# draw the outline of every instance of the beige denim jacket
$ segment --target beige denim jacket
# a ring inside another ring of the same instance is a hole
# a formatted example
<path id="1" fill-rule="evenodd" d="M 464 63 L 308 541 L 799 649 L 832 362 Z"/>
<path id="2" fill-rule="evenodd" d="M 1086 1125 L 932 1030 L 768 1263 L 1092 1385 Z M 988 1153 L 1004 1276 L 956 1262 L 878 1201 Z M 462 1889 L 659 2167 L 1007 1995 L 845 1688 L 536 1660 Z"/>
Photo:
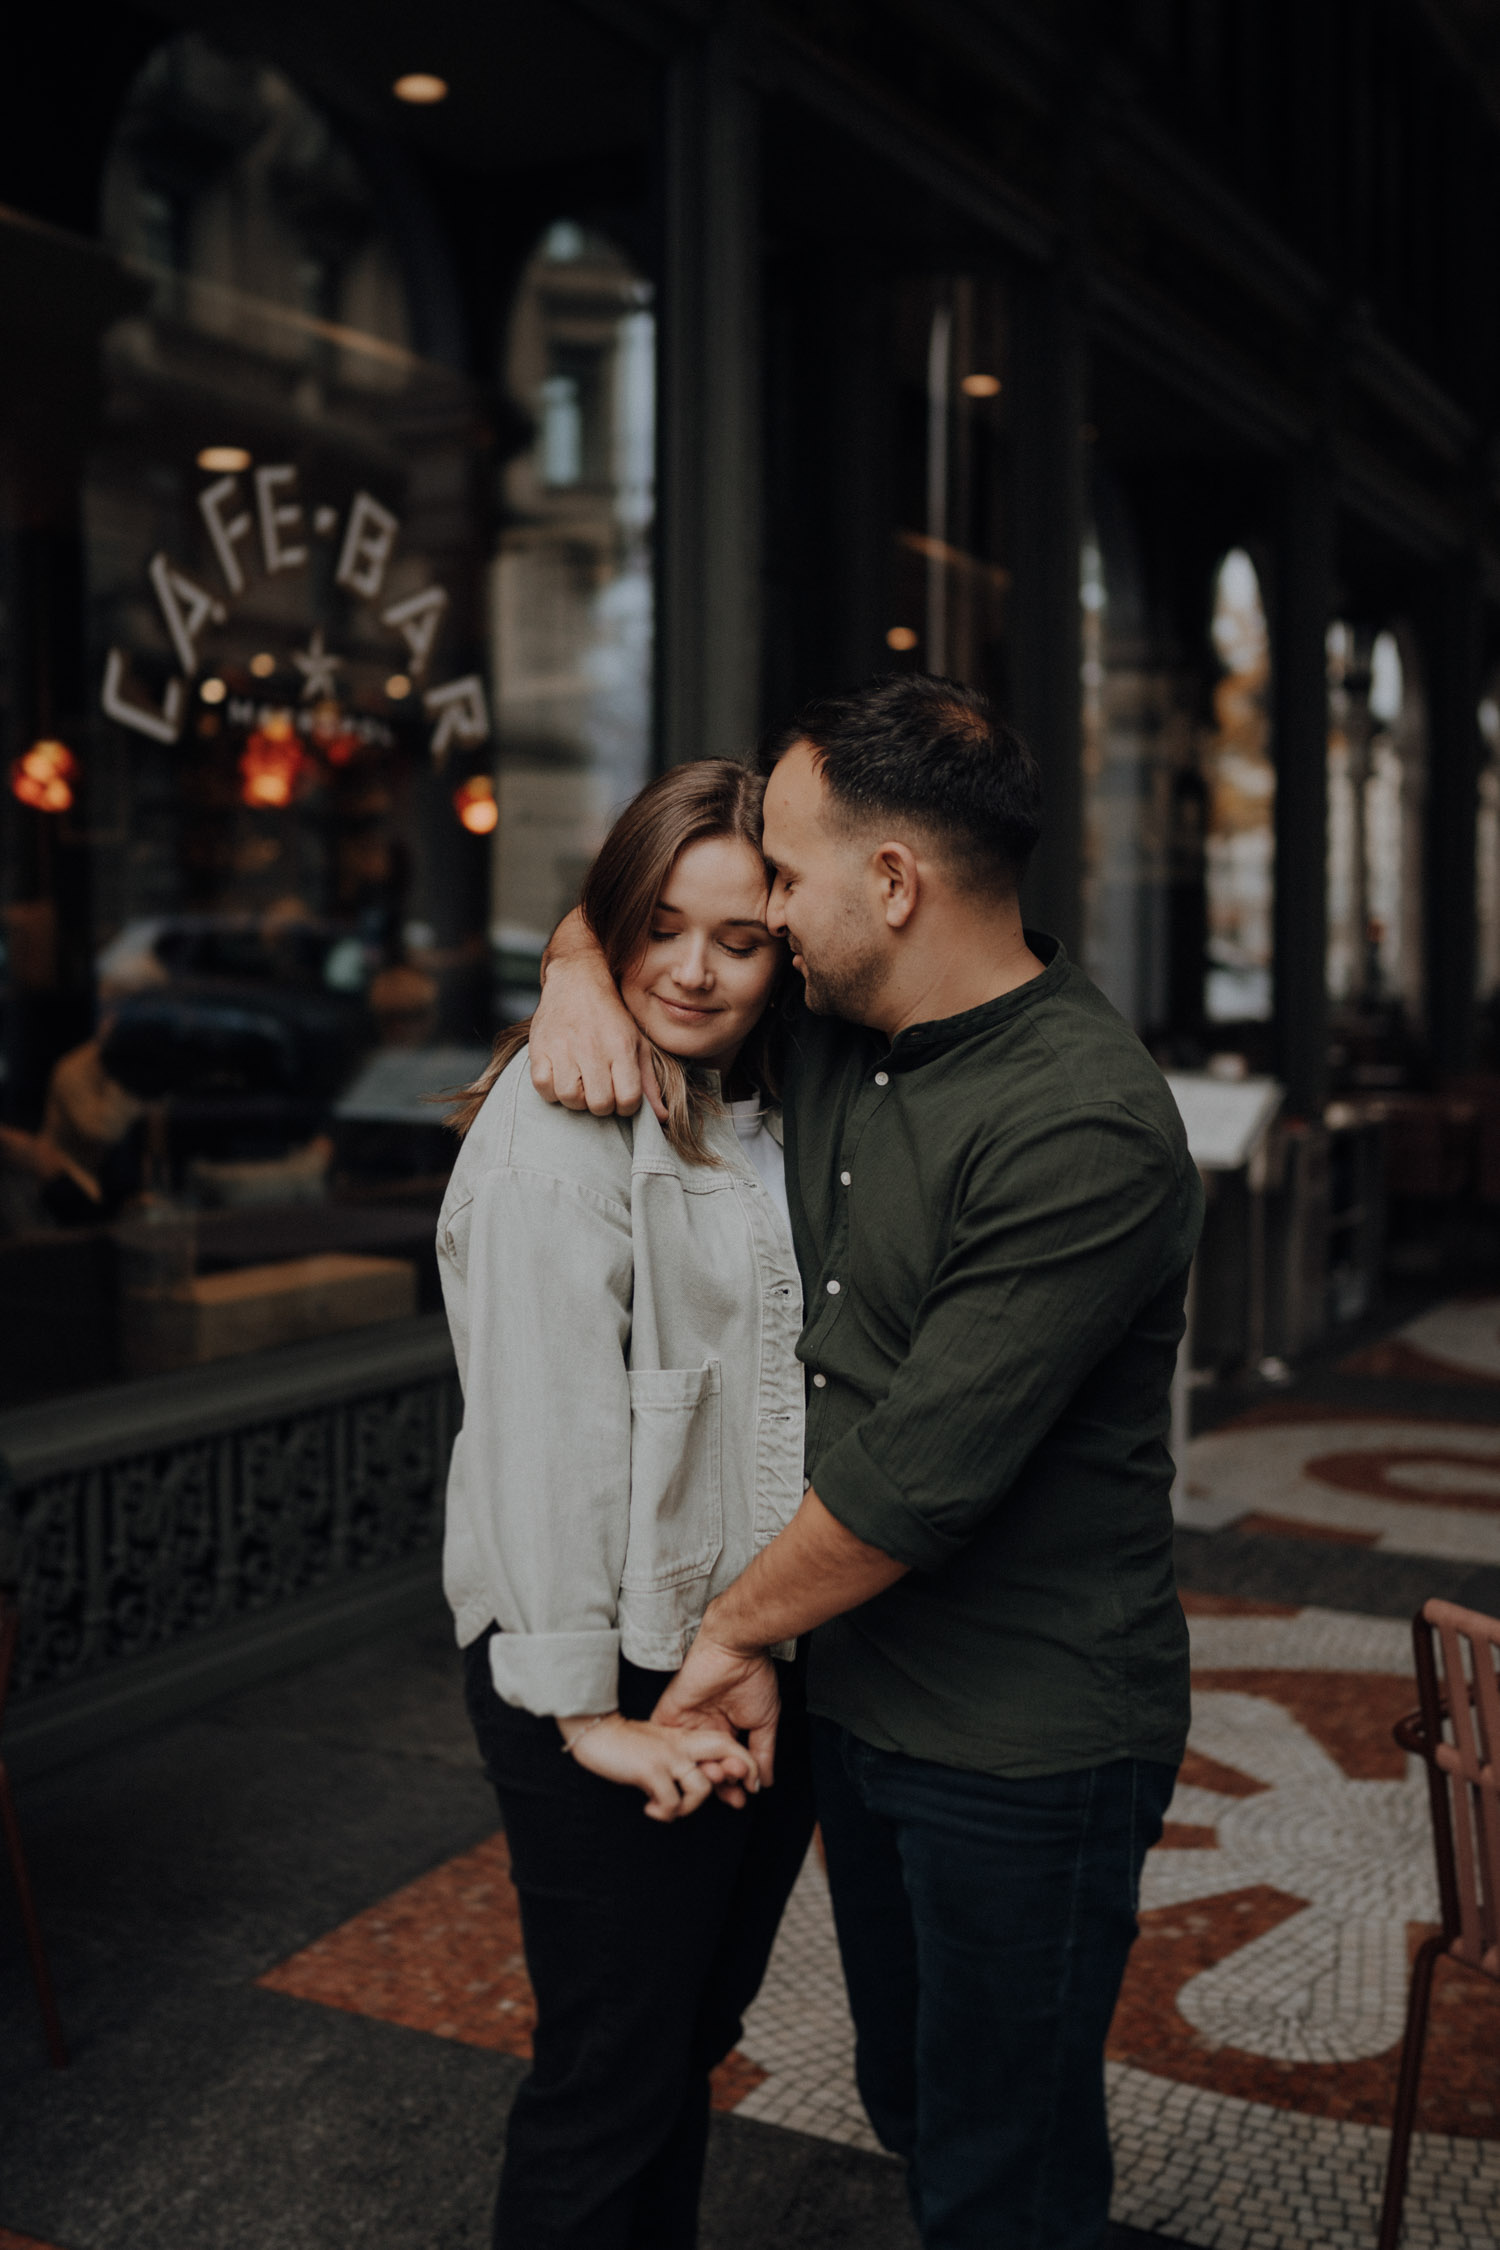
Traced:
<path id="1" fill-rule="evenodd" d="M 645 1104 L 635 1119 L 600 1119 L 549 1105 L 534 1091 L 524 1050 L 501 1075 L 464 1143 L 440 1213 L 436 1248 L 466 1407 L 449 1474 L 443 1578 L 462 1646 L 498 1623 L 491 1646 L 494 1683 L 503 1700 L 543 1715 L 614 1708 L 619 1654 L 645 1668 L 672 1670 L 682 1661 L 705 1606 L 792 1517 L 803 1492 L 804 1373 L 794 1354 L 803 1316 L 800 1280 L 787 1225 L 723 1117 L 708 1127 L 719 1165 L 684 1164 Z"/>

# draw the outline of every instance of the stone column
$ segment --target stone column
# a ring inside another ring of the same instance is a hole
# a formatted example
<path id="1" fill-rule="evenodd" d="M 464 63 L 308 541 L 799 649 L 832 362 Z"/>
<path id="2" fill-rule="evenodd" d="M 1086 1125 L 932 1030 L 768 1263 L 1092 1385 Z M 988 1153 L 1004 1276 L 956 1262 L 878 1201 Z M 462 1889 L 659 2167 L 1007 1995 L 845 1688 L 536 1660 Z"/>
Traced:
<path id="1" fill-rule="evenodd" d="M 667 102 L 665 285 L 660 339 L 662 460 L 661 465 L 659 668 L 660 739 L 666 764 L 708 755 L 747 755 L 759 726 L 761 504 L 759 422 L 757 103 L 739 68 L 735 27 L 721 21 L 676 57 L 670 69 Z"/>
<path id="2" fill-rule="evenodd" d="M 1437 574 L 1423 636 L 1427 665 L 1428 752 L 1426 928 L 1427 1028 L 1434 1064 L 1440 1073 L 1459 1073 L 1473 1066 L 1476 1031 L 1476 819 L 1481 750 L 1478 723 L 1483 664 L 1483 610 L 1477 563 L 1467 554 L 1445 563 Z"/>
<path id="3" fill-rule="evenodd" d="M 1275 761 L 1277 766 L 1274 997 L 1277 1066 L 1292 1114 L 1319 1119 L 1327 1093 L 1327 632 L 1333 608 L 1336 517 L 1331 478 L 1320 460 L 1307 459 L 1288 466 L 1281 495 L 1271 622 Z"/>

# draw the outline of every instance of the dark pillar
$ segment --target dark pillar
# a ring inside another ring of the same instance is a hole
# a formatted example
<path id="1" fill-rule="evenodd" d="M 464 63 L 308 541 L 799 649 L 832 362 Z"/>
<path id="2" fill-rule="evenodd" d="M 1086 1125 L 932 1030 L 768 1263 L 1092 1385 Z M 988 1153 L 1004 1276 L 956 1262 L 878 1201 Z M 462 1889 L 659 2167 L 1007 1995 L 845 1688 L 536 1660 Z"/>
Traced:
<path id="1" fill-rule="evenodd" d="M 1076 959 L 1081 951 L 1082 782 L 1080 557 L 1086 513 L 1087 348 L 1078 311 L 1074 274 L 1067 262 L 1038 281 L 1017 287 L 1014 359 L 1017 464 L 1014 593 L 1012 633 L 1013 719 L 1041 761 L 1045 789 L 1043 837 L 1023 893 L 1027 921 L 1059 937 Z"/>
<path id="2" fill-rule="evenodd" d="M 719 25 L 674 60 L 667 101 L 667 266 L 661 335 L 662 547 L 659 665 L 662 753 L 667 764 L 709 755 L 747 756 L 758 729 L 760 538 L 757 131 L 756 99 L 740 73 L 733 25 Z"/>
<path id="3" fill-rule="evenodd" d="M 1476 1028 L 1476 817 L 1481 752 L 1478 723 L 1483 661 L 1483 614 L 1478 569 L 1468 556 L 1442 566 L 1425 630 L 1429 748 L 1427 827 L 1426 968 L 1429 1043 L 1436 1070 L 1453 1074 L 1473 1067 Z"/>
<path id="4" fill-rule="evenodd" d="M 1272 631 L 1274 742 L 1277 771 L 1274 988 L 1277 1065 L 1293 1115 L 1320 1117 L 1327 1093 L 1327 630 L 1333 612 L 1336 521 L 1331 479 L 1320 460 L 1291 464 L 1285 475 L 1277 542 Z"/>

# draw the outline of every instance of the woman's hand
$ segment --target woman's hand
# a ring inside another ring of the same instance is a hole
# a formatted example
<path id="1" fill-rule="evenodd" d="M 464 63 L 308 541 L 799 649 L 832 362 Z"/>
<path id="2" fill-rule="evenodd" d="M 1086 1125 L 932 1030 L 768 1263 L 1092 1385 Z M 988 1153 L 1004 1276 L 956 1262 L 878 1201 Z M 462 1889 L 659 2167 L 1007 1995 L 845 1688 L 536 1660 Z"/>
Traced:
<path id="1" fill-rule="evenodd" d="M 729 1782 L 754 1794 L 761 1786 L 755 1761 L 748 1749 L 719 1727 L 666 1727 L 651 1721 L 632 1721 L 615 1712 L 605 1719 L 569 1718 L 557 1721 L 576 1763 L 603 1779 L 640 1788 L 647 1796 L 646 1817 L 668 1823 L 695 1811 L 714 1791 L 715 1784 L 702 1769 L 705 1761 Z"/>
<path id="2" fill-rule="evenodd" d="M 529 1060 L 533 1084 L 546 1101 L 597 1115 L 634 1114 L 644 1096 L 663 1123 L 667 1118 L 647 1043 L 620 997 L 597 940 L 575 908 L 554 934 L 544 959 L 544 988 L 529 1030 Z"/>

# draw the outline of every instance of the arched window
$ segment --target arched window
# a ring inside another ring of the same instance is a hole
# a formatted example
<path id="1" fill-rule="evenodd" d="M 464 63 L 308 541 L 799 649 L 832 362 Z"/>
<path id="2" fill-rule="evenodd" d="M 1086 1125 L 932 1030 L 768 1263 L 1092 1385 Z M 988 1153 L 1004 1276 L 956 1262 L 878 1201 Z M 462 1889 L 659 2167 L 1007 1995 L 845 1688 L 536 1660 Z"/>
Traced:
<path id="1" fill-rule="evenodd" d="M 1268 702 L 1270 655 L 1268 630 L 1257 574 L 1249 554 L 1237 547 L 1226 554 L 1215 575 L 1210 637 L 1221 669 L 1213 694 L 1214 725 L 1204 744 L 1204 775 L 1207 792 L 1205 867 L 1208 930 L 1204 1012 L 1212 1024 L 1267 1021 L 1272 1011 L 1275 771 L 1271 756 Z"/>
<path id="2" fill-rule="evenodd" d="M 491 609 L 498 702 L 500 818 L 496 834 L 494 929 L 502 990 L 512 1008 L 524 1011 L 534 994 L 539 957 L 556 922 L 576 901 L 581 879 L 614 813 L 644 783 L 650 771 L 654 625 L 653 532 L 655 509 L 655 326 L 650 285 L 616 245 L 569 218 L 549 226 L 521 275 L 507 341 L 506 374 L 511 395 L 533 424 L 533 443 L 508 465 L 505 484 L 508 520 L 501 538 Z"/>
<path id="3" fill-rule="evenodd" d="M 1414 642 L 1402 629 L 1369 630 L 1338 620 L 1328 633 L 1329 720 L 1328 992 L 1335 1004 L 1355 1010 L 1396 1010 L 1409 1029 L 1419 1027 L 1423 1011 L 1422 850 L 1426 757 L 1424 705 Z"/>
<path id="4" fill-rule="evenodd" d="M 1500 678 L 1495 679 L 1480 704 L 1478 714 L 1483 750 L 1478 789 L 1476 848 L 1476 998 L 1493 1018 L 1500 1006 Z"/>
<path id="5" fill-rule="evenodd" d="M 136 303 L 104 339 L 105 409 L 82 495 L 98 734 L 90 766 L 96 837 L 130 836 L 130 849 L 97 854 L 92 888 L 102 992 L 153 979 L 186 917 L 199 940 L 270 960 L 269 930 L 304 929 L 327 984 L 366 1001 L 382 1039 L 471 1035 L 486 1028 L 489 848 L 464 833 L 494 825 L 488 684 L 481 663 L 488 518 L 476 397 L 465 373 L 418 350 L 416 305 L 425 331 L 452 337 L 459 327 L 438 230 L 391 147 L 376 179 L 317 108 L 280 71 L 188 32 L 166 41 L 137 76 L 120 116 L 102 183 L 102 228 L 136 290 Z"/>

